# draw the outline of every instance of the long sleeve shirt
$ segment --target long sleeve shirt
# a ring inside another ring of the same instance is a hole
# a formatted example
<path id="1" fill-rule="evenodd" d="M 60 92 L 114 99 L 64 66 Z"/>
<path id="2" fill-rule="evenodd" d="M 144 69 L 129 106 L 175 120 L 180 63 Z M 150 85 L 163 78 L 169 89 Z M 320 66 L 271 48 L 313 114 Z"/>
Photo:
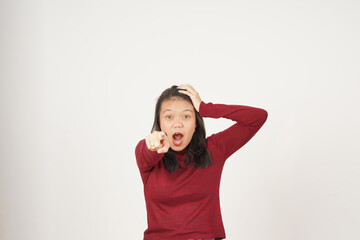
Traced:
<path id="1" fill-rule="evenodd" d="M 206 103 L 202 101 L 199 108 L 200 117 L 225 118 L 237 122 L 228 128 L 206 138 L 205 145 L 211 157 L 213 164 L 203 169 L 188 166 L 184 164 L 186 156 L 186 149 L 175 153 L 179 163 L 179 169 L 173 173 L 169 172 L 164 166 L 162 159 L 164 155 L 148 149 L 144 139 L 139 142 L 135 149 L 136 160 L 144 186 L 144 194 L 146 203 L 148 228 L 144 232 L 144 240 L 173 240 L 206 239 L 214 238 L 219 239 L 226 239 L 221 213 L 219 197 L 219 190 L 222 171 L 226 159 L 248 142 L 258 131 L 266 121 L 268 115 L 266 110 L 249 106 Z"/>

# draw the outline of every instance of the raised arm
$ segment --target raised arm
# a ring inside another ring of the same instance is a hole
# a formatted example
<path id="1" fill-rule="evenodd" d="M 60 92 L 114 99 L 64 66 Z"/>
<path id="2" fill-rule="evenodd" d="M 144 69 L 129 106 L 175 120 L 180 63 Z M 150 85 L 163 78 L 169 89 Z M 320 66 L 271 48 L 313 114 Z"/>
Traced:
<path id="1" fill-rule="evenodd" d="M 266 121 L 268 114 L 266 110 L 259 108 L 242 105 L 236 105 L 214 104 L 210 102 L 206 103 L 202 101 L 199 108 L 199 113 L 201 117 L 222 118 L 226 118 L 237 122 L 228 128 L 218 133 L 211 135 L 208 139 L 208 144 L 215 144 L 218 150 L 222 152 L 224 159 L 224 161 L 230 156 L 244 145 L 253 137 Z"/>

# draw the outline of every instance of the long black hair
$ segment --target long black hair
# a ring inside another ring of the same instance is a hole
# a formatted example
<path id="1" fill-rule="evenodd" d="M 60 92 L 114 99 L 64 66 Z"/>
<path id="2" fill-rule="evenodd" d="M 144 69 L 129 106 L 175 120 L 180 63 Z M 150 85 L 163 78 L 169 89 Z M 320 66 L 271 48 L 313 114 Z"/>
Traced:
<path id="1" fill-rule="evenodd" d="M 213 164 L 210 155 L 205 146 L 206 133 L 203 119 L 195 109 L 196 121 L 196 126 L 195 131 L 190 142 L 186 148 L 186 155 L 185 164 L 189 166 L 193 166 L 201 168 L 205 168 Z M 160 115 L 161 105 L 164 100 L 168 100 L 176 98 L 181 98 L 189 102 L 193 105 L 191 98 L 185 94 L 178 92 L 177 86 L 173 84 L 173 86 L 165 90 L 160 96 L 157 101 L 155 109 L 155 116 L 153 126 L 151 132 L 156 131 L 161 131 L 160 124 Z M 164 165 L 167 170 L 171 172 L 175 172 L 179 168 L 179 164 L 176 155 L 175 151 L 169 148 L 168 152 L 164 155 L 163 159 Z"/>

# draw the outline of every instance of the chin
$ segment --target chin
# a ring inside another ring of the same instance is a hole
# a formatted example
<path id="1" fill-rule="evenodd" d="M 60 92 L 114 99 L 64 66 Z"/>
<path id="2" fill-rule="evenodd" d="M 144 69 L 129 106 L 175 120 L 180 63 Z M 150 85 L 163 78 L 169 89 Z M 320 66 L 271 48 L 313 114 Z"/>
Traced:
<path id="1" fill-rule="evenodd" d="M 185 149 L 187 149 L 185 148 L 189 145 L 190 141 L 187 140 L 189 139 L 184 139 L 184 141 L 181 145 L 177 146 L 173 143 L 170 144 L 170 148 L 171 147 L 173 151 L 181 151 Z"/>
<path id="2" fill-rule="evenodd" d="M 187 146 L 171 146 L 172 150 L 176 151 L 180 151 L 184 150 Z"/>
<path id="3" fill-rule="evenodd" d="M 177 151 L 181 151 L 185 149 L 185 146 L 184 148 L 180 147 L 172 147 L 171 146 L 172 150 Z"/>

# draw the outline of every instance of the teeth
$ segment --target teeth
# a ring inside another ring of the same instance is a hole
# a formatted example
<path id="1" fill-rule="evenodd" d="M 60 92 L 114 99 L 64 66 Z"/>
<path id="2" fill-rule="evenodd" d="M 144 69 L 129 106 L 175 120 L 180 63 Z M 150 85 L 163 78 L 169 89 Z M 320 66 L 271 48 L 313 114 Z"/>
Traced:
<path id="1" fill-rule="evenodd" d="M 180 136 L 183 136 L 183 134 L 178 132 L 177 132 L 173 134 L 173 138 L 175 139 Z M 179 140 L 181 139 L 176 139 Z M 182 138 L 183 137 L 181 137 L 181 138 Z"/>

